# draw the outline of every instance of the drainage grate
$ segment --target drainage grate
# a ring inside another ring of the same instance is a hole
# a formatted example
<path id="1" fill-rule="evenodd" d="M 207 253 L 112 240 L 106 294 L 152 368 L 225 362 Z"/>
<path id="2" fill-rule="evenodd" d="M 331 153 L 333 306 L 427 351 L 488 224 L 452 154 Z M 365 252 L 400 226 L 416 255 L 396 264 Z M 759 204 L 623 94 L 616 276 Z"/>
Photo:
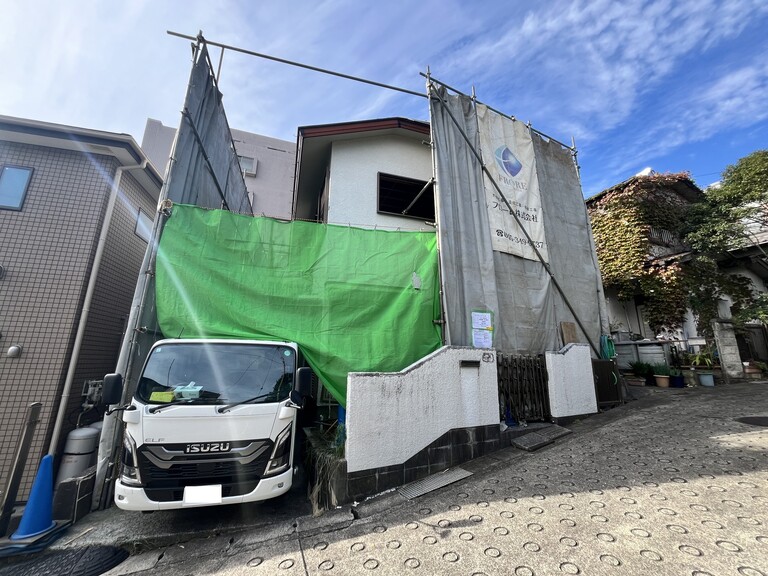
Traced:
<path id="1" fill-rule="evenodd" d="M 69 550 L 54 551 L 37 557 L 16 561 L 0 568 L 0 576 L 98 576 L 118 565 L 128 558 L 129 554 L 125 549 L 109 546 L 88 546 L 88 547 Z"/>
<path id="2" fill-rule="evenodd" d="M 748 416 L 746 417 L 737 418 L 736 421 L 747 424 L 755 426 L 768 427 L 768 416 Z"/>
<path id="3" fill-rule="evenodd" d="M 511 444 L 516 447 L 528 451 L 533 451 L 552 443 L 554 439 L 546 437 L 539 432 L 532 432 L 512 439 Z"/>
<path id="4" fill-rule="evenodd" d="M 411 483 L 403 487 L 398 490 L 401 495 L 410 500 L 443 487 L 472 475 L 472 472 L 456 467 Z"/>

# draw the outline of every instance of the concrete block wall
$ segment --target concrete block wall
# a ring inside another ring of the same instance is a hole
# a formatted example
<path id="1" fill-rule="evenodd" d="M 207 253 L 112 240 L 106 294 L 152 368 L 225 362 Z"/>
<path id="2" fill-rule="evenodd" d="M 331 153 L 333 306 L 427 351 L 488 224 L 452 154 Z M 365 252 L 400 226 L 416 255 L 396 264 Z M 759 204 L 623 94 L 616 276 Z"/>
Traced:
<path id="1" fill-rule="evenodd" d="M 726 380 L 743 377 L 743 371 L 742 360 L 740 355 L 732 321 L 728 320 L 712 320 L 712 326 L 719 355 L 721 368 Z"/>
<path id="2" fill-rule="evenodd" d="M 400 372 L 394 373 L 350 373 L 348 377 L 346 423 L 347 427 L 346 454 L 348 473 L 400 465 L 454 429 L 498 426 L 500 422 L 495 351 L 461 347 L 444 347 Z"/>

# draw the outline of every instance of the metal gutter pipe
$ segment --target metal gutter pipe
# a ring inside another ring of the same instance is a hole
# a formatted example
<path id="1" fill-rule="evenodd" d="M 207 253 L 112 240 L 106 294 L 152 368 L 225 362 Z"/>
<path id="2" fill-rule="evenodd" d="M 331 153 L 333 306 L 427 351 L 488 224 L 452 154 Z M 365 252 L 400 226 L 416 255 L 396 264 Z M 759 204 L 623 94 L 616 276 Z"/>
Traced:
<path id="1" fill-rule="evenodd" d="M 123 173 L 127 171 L 146 168 L 149 160 L 145 159 L 138 165 L 118 166 L 113 179 L 104 221 L 102 225 L 81 313 L 60 402 L 48 452 L 49 454 L 54 455 L 56 450 L 64 420 L 82 344 L 91 305 L 111 223 L 116 204 Z"/>

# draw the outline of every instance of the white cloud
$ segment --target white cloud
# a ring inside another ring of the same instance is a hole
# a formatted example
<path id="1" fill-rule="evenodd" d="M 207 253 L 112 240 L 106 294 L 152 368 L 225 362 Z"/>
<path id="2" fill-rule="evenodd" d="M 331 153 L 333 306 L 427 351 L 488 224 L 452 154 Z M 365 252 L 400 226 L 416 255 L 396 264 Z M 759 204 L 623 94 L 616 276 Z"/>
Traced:
<path id="1" fill-rule="evenodd" d="M 606 173 L 619 175 L 608 186 L 624 178 L 629 172 L 686 145 L 706 140 L 718 134 L 730 134 L 768 119 L 768 53 L 759 54 L 755 63 L 727 72 L 709 85 L 692 91 L 688 86 L 680 86 L 669 103 L 657 110 L 653 123 L 641 124 L 635 132 L 624 133 L 622 143 L 603 156 L 603 168 Z"/>
<path id="2" fill-rule="evenodd" d="M 15 88 L 0 91 L 0 111 L 6 114 L 105 130 L 130 133 L 139 141 L 147 116 L 178 119 L 189 72 L 189 50 L 182 41 L 168 37 L 164 31 L 176 24 L 196 33 L 199 22 L 213 17 L 217 11 L 205 3 L 183 3 L 184 11 L 179 10 L 180 3 L 133 2 L 109 3 L 94 0 L 61 2 L 47 1 L 18 2 L 2 0 L 0 24 L 0 50 L 4 55 L 4 75 Z"/>
<path id="3" fill-rule="evenodd" d="M 594 138 L 626 121 L 636 108 L 638 99 L 664 81 L 680 67 L 681 61 L 737 34 L 757 16 L 768 9 L 768 4 L 747 0 L 719 1 L 703 0 L 618 3 L 611 0 L 585 1 L 575 2 L 565 1 L 550 3 L 544 9 L 526 14 L 521 26 L 499 24 L 503 34 L 482 38 L 444 63 L 448 70 L 445 80 L 450 83 L 451 78 L 475 76 L 480 87 L 478 96 L 496 107 L 537 123 L 542 118 L 549 119 L 558 130 L 562 124 L 577 125 L 576 137 L 582 140 Z"/>
<path id="4" fill-rule="evenodd" d="M 765 65 L 768 42 L 764 37 L 751 55 L 740 48 L 740 62 L 727 49 L 745 30 L 764 28 L 768 6 L 763 0 L 558 0 L 535 4 L 502 2 L 468 3 L 457 0 L 369 3 L 340 0 L 292 2 L 205 1 L 109 3 L 95 0 L 41 1 L 0 0 L 0 49 L 4 57 L 4 86 L 0 93 L 0 113 L 129 133 L 140 140 L 147 116 L 177 125 L 190 69 L 190 42 L 165 35 L 167 28 L 192 35 L 202 28 L 207 38 L 420 91 L 425 87 L 419 73 L 429 65 L 435 77 L 468 92 L 474 83 L 479 99 L 565 141 L 576 136 L 584 166 L 599 158 L 600 177 L 613 182 L 679 146 L 711 137 L 733 126 L 748 128 L 766 117 Z M 427 118 L 427 105 L 422 99 L 381 90 L 234 53 L 225 54 L 221 84 L 230 123 L 238 128 L 293 140 L 297 126 L 391 115 Z M 718 62 L 708 73 L 692 74 L 701 61 Z"/>

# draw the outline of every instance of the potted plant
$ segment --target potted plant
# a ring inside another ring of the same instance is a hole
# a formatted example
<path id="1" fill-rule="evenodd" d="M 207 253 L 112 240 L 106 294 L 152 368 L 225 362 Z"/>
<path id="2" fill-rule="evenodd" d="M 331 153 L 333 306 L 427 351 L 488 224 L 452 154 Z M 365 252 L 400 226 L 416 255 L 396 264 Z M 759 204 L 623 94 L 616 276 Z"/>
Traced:
<path id="1" fill-rule="evenodd" d="M 713 361 L 712 352 L 707 348 L 702 348 L 698 353 L 694 355 L 691 361 L 692 366 L 696 368 L 699 379 L 699 383 L 703 386 L 710 387 L 714 386 L 714 375 L 712 369 Z"/>
<path id="2" fill-rule="evenodd" d="M 634 373 L 639 377 L 644 378 L 646 386 L 656 386 L 655 381 L 653 373 L 653 366 L 648 363 L 640 361 L 629 363 L 633 368 Z"/>
<path id="3" fill-rule="evenodd" d="M 666 388 L 670 387 L 670 370 L 669 366 L 665 363 L 658 364 L 653 364 L 653 375 L 655 379 L 656 386 Z"/>
<path id="4" fill-rule="evenodd" d="M 687 385 L 682 370 L 682 366 L 686 359 L 686 354 L 673 345 L 670 351 L 671 352 L 670 383 L 670 387 L 677 388 L 683 388 Z"/>
<path id="5" fill-rule="evenodd" d="M 686 387 L 685 379 L 680 368 L 674 367 L 670 369 L 669 381 L 670 387 L 675 388 L 682 388 Z"/>
<path id="6" fill-rule="evenodd" d="M 635 377 L 627 377 L 627 383 L 631 385 L 640 386 L 646 385 L 646 378 L 650 370 L 650 365 L 641 361 L 633 361 L 629 363 L 631 372 Z"/>
<path id="7" fill-rule="evenodd" d="M 763 363 L 757 362 L 751 361 L 753 362 L 743 362 L 743 370 L 745 377 L 750 378 L 755 378 L 759 377 L 763 370 L 758 364 L 765 364 Z"/>

